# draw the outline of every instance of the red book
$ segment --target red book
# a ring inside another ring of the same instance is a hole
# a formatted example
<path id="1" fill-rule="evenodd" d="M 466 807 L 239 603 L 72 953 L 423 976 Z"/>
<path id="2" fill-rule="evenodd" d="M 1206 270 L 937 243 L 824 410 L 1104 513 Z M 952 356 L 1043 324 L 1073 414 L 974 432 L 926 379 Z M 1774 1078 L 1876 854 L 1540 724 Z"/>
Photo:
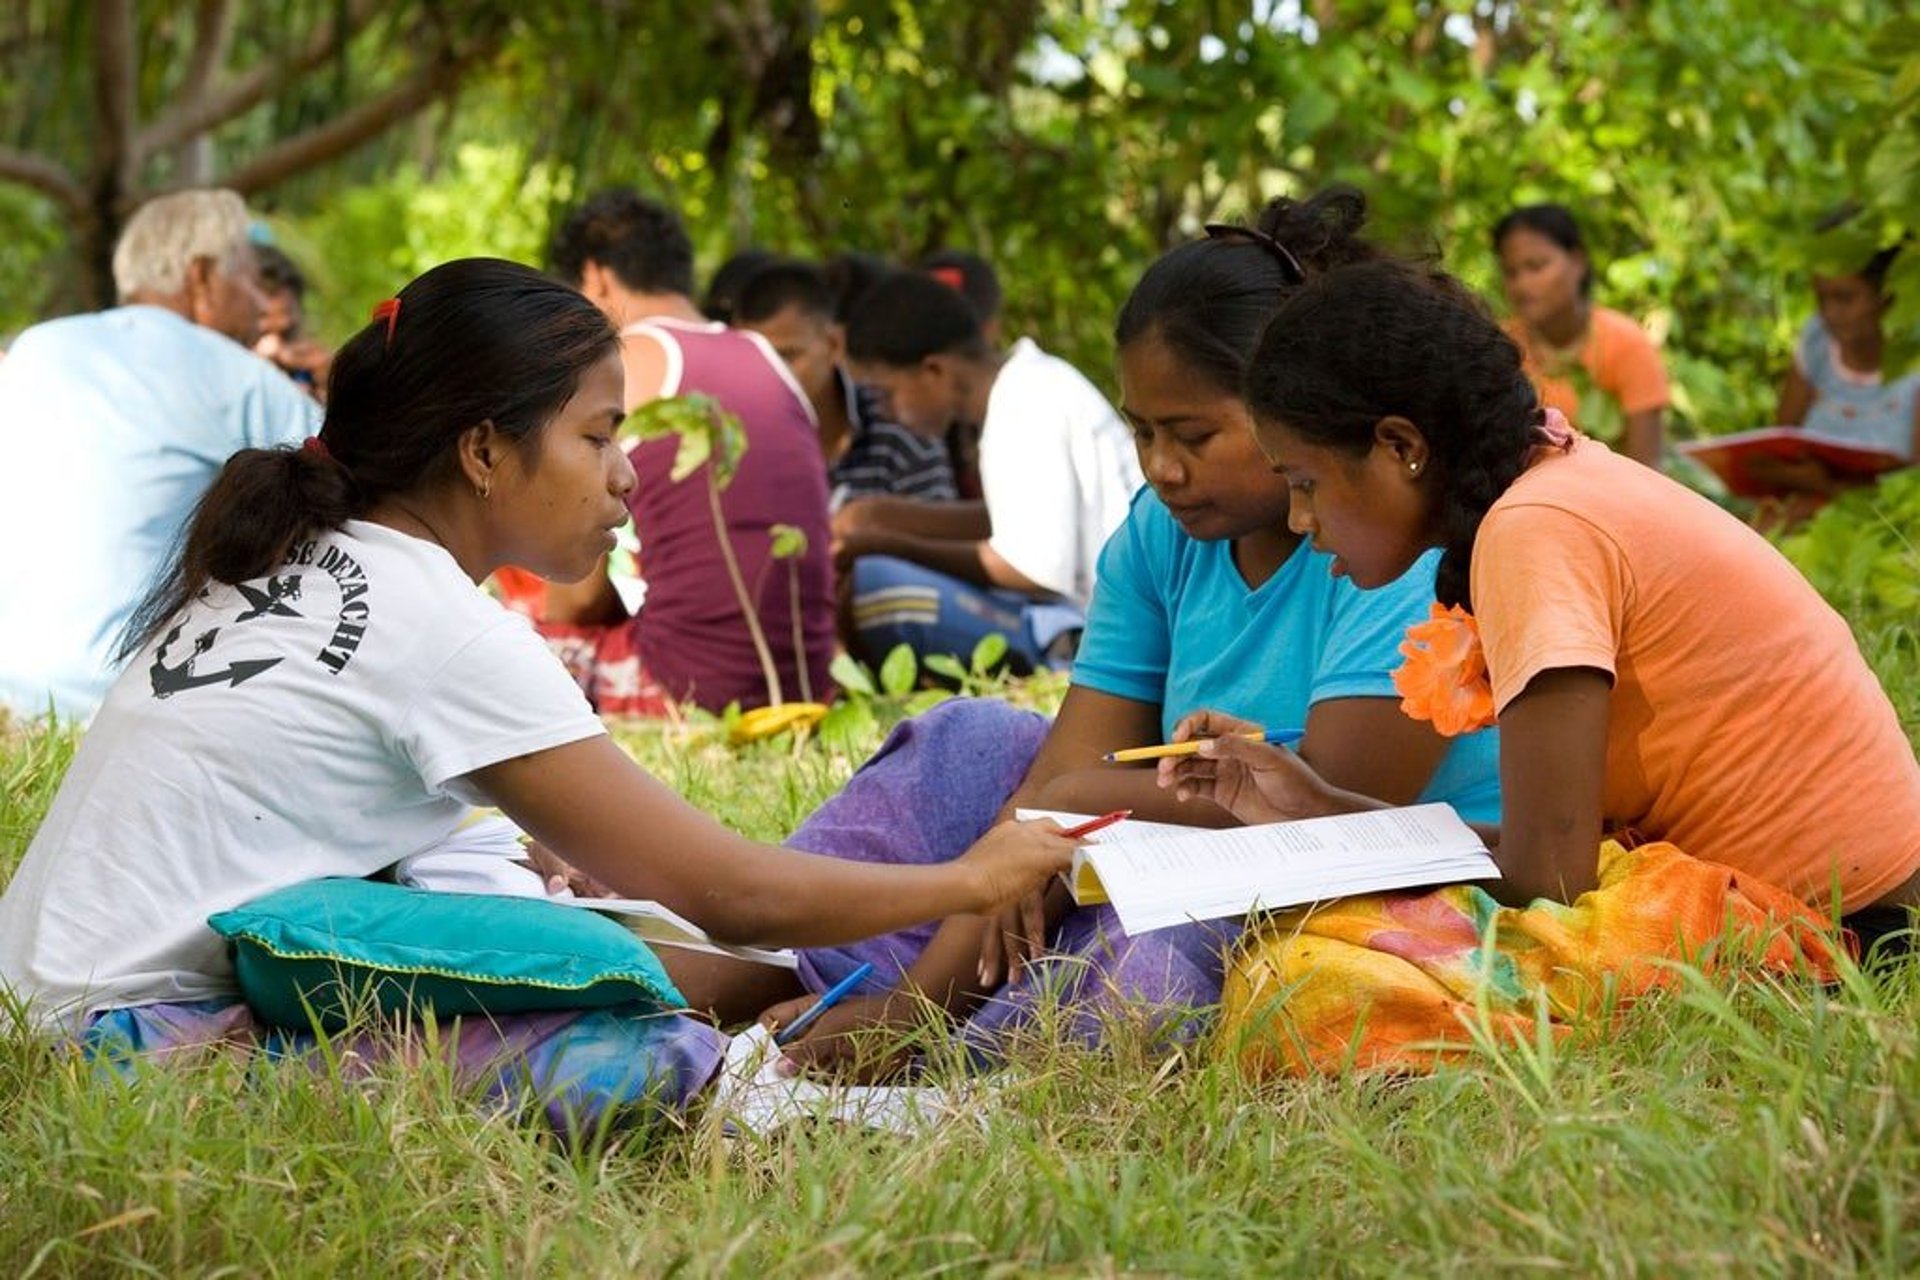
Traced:
<path id="1" fill-rule="evenodd" d="M 1909 464 L 1909 459 L 1893 452 L 1837 436 L 1793 427 L 1776 426 L 1705 439 L 1679 442 L 1675 448 L 1716 474 L 1736 496 L 1755 498 L 1779 496 L 1782 491 L 1749 474 L 1749 466 L 1756 457 L 1798 462 L 1809 458 L 1820 460 L 1838 479 L 1864 482 Z"/>

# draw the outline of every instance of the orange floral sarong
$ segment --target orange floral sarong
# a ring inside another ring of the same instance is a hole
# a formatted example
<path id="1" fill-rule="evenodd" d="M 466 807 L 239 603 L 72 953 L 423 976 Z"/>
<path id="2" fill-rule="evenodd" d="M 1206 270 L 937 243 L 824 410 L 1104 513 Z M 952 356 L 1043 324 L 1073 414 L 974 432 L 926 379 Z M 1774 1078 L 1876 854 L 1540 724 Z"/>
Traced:
<path id="1" fill-rule="evenodd" d="M 1371 895 L 1282 912 L 1248 928 L 1229 963 L 1215 1048 L 1255 1077 L 1362 1069 L 1423 1072 L 1465 1055 L 1479 1027 L 1502 1044 L 1533 1038 L 1542 1005 L 1557 1035 L 1621 1002 L 1676 981 L 1670 962 L 1683 961 L 1707 969 L 1735 962 L 1829 981 L 1843 937 L 1830 923 L 1788 892 L 1660 842 L 1629 850 L 1609 840 L 1600 849 L 1600 887 L 1568 905 L 1541 900 L 1526 908 L 1504 908 L 1477 886 Z"/>

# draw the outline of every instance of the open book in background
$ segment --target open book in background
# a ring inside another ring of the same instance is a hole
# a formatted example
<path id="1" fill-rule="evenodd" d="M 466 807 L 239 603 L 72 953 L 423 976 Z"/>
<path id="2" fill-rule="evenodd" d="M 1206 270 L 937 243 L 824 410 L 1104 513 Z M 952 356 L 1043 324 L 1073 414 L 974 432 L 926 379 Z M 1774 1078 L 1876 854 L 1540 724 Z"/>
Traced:
<path id="1" fill-rule="evenodd" d="M 1241 916 L 1253 910 L 1282 908 L 1364 893 L 1501 878 L 1483 842 L 1449 805 L 1438 803 L 1256 826 L 1214 830 L 1128 821 L 1098 832 L 1075 855 L 1069 887 L 1078 903 L 1110 902 L 1130 935 L 1198 920 Z M 1022 809 L 1019 818 L 1051 817 L 1065 826 L 1084 819 L 1079 815 Z"/>
<path id="2" fill-rule="evenodd" d="M 1752 462 L 1762 458 L 1793 462 L 1814 459 L 1822 462 L 1838 479 L 1864 482 L 1908 464 L 1909 460 L 1888 450 L 1838 436 L 1791 427 L 1776 426 L 1705 439 L 1679 442 L 1674 447 L 1717 475 L 1734 495 L 1752 498 L 1779 496 L 1782 492 L 1751 472 Z"/>
<path id="3" fill-rule="evenodd" d="M 539 898 L 560 905 L 596 911 L 614 918 L 646 943 L 716 954 L 792 970 L 797 968 L 797 957 L 793 951 L 726 944 L 713 940 L 706 932 L 656 901 L 578 897 L 571 894 L 548 895 L 542 876 L 515 860 L 522 854 L 517 826 L 498 818 L 501 827 L 471 823 L 440 847 L 403 859 L 394 867 L 394 878 L 401 884 L 428 890 Z"/>

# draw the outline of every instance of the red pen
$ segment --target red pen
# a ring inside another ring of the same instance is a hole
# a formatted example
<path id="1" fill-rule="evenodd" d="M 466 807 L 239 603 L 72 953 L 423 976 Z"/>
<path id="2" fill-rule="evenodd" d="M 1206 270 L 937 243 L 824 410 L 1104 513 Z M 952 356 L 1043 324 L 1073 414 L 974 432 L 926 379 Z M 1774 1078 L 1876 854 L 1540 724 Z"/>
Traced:
<path id="1" fill-rule="evenodd" d="M 1105 814 L 1063 830 L 1060 834 L 1074 838 L 1083 837 L 1129 818 L 1132 814 L 1132 809 L 1123 809 Z"/>

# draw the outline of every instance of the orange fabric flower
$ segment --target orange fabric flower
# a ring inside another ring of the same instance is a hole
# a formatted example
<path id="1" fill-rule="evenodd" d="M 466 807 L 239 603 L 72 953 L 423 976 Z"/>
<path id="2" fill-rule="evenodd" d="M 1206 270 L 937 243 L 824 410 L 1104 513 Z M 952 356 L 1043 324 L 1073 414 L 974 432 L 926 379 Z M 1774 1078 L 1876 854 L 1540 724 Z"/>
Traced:
<path id="1" fill-rule="evenodd" d="M 1493 696 L 1476 620 L 1459 606 L 1446 607 L 1433 603 L 1428 621 L 1411 626 L 1398 651 L 1407 659 L 1393 674 L 1394 689 L 1402 696 L 1401 708 L 1410 718 L 1430 722 L 1438 733 L 1449 738 L 1495 724 Z"/>

